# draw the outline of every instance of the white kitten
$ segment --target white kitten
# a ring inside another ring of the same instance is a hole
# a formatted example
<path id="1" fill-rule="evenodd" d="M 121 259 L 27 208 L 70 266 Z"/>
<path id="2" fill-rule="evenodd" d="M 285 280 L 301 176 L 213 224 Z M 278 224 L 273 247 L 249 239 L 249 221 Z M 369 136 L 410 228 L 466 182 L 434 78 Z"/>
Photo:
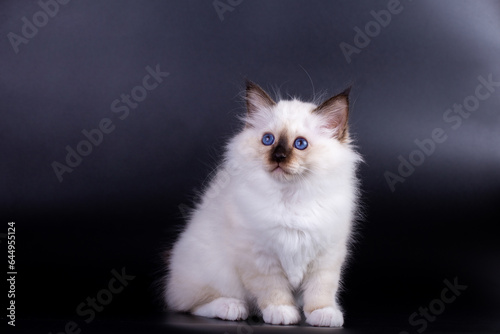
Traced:
<path id="1" fill-rule="evenodd" d="M 301 318 L 299 307 L 303 307 L 307 323 L 316 326 L 343 326 L 343 316 L 336 299 L 342 267 L 345 259 L 356 209 L 357 181 L 355 175 L 356 165 L 361 159 L 350 145 L 347 123 L 348 115 L 348 90 L 327 100 L 318 106 L 296 100 L 275 102 L 256 84 L 247 81 L 245 127 L 229 141 L 224 160 L 192 214 L 186 227 L 172 250 L 166 280 L 165 299 L 171 310 L 191 312 L 196 315 L 232 320 L 246 319 L 252 306 L 258 306 L 265 322 L 273 324 L 297 324 Z M 302 301 L 297 302 L 299 293 Z"/>

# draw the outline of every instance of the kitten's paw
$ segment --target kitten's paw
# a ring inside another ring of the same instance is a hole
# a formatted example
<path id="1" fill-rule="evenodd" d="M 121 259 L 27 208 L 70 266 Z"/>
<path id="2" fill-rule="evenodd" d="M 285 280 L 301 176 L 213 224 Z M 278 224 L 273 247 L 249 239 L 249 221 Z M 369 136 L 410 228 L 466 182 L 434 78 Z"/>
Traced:
<path id="1" fill-rule="evenodd" d="M 263 318 L 266 323 L 287 325 L 292 324 L 296 324 L 300 321 L 301 317 L 299 312 L 295 306 L 285 305 L 270 305 L 262 311 L 263 315 Z"/>
<path id="2" fill-rule="evenodd" d="M 343 319 L 343 315 L 341 311 L 335 308 L 331 307 L 326 307 L 319 309 L 315 310 L 309 314 L 306 318 L 306 322 L 313 326 L 332 327 L 342 327 L 344 321 Z"/>
<path id="3" fill-rule="evenodd" d="M 195 315 L 213 318 L 219 318 L 225 320 L 245 320 L 248 316 L 248 309 L 245 303 L 238 299 L 232 298 L 221 297 L 216 299 L 209 303 L 202 305 L 192 312 Z"/>

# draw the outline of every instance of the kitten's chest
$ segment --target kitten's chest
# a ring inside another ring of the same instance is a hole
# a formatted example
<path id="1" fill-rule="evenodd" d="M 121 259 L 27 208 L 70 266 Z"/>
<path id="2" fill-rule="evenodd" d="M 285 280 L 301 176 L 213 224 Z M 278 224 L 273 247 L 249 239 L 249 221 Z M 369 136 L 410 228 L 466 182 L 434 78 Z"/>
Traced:
<path id="1" fill-rule="evenodd" d="M 314 197 L 297 196 L 292 193 L 287 196 L 277 192 L 272 196 L 242 196 L 237 198 L 246 230 L 252 235 L 252 241 L 254 249 L 259 256 L 258 262 L 264 270 L 272 270 L 272 267 L 279 266 L 283 269 L 291 285 L 296 288 L 300 285 L 307 270 L 309 263 L 318 255 L 330 238 L 330 231 L 328 227 L 329 215 L 325 214 L 326 204 L 318 198 Z"/>
<path id="2" fill-rule="evenodd" d="M 272 253 L 279 263 L 292 286 L 296 288 L 300 285 L 309 264 L 316 256 L 318 251 L 318 244 L 314 242 L 314 238 L 311 234 L 301 230 L 286 228 L 278 228 L 272 235 L 272 236 L 268 241 L 268 246 Z"/>

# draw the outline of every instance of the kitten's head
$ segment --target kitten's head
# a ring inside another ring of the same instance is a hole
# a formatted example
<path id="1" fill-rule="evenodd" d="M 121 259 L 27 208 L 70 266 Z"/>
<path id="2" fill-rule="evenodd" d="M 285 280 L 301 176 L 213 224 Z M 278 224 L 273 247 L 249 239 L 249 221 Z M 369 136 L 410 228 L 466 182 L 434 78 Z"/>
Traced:
<path id="1" fill-rule="evenodd" d="M 347 124 L 349 105 L 348 99 L 349 89 L 324 101 L 319 106 L 297 100 L 282 100 L 276 103 L 264 90 L 248 80 L 246 90 L 247 115 L 245 119 L 246 125 L 242 133 L 245 144 L 253 149 L 248 151 L 251 159 L 274 179 L 283 182 L 289 182 L 305 178 L 309 175 L 320 175 L 324 172 L 329 172 L 338 163 L 337 159 L 342 159 L 343 154 L 349 154 L 349 137 Z"/>

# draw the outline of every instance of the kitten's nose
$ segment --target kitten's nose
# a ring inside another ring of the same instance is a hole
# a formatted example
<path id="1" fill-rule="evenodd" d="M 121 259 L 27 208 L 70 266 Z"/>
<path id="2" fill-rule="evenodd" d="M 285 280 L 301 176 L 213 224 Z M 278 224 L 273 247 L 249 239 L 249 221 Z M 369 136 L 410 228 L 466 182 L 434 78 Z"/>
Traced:
<path id="1" fill-rule="evenodd" d="M 285 160 L 286 158 L 286 151 L 284 147 L 282 146 L 277 146 L 272 155 L 274 160 L 275 161 L 279 163 Z"/>

